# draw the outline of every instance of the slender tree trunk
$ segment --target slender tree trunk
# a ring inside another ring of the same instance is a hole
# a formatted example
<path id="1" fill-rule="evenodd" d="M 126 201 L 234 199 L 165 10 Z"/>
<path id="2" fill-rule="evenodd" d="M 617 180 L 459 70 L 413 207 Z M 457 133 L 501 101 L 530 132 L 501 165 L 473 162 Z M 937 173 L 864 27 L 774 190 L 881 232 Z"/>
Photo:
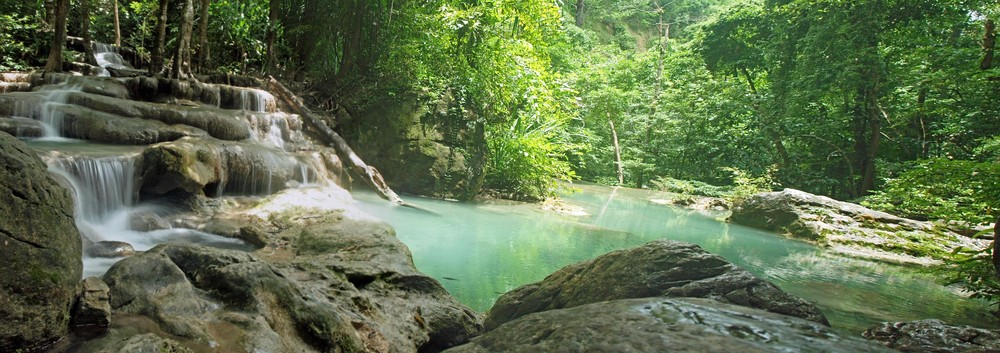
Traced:
<path id="1" fill-rule="evenodd" d="M 79 0 L 81 15 L 81 35 L 84 43 L 85 59 L 88 64 L 95 66 L 99 65 L 98 64 L 94 55 L 92 43 L 92 37 L 90 33 L 90 0 Z"/>
<path id="2" fill-rule="evenodd" d="M 178 44 L 173 67 L 173 76 L 179 79 L 185 79 L 191 77 L 191 42 L 193 29 L 194 15 L 194 9 L 193 4 L 194 0 L 184 0 L 181 22 L 179 26 Z"/>
<path id="3" fill-rule="evenodd" d="M 782 137 L 778 130 L 770 120 L 772 119 L 765 119 L 765 129 L 767 134 L 768 134 L 781 161 L 781 165 L 778 167 L 785 167 L 791 165 L 790 157 L 784 145 Z M 751 93 L 754 97 L 754 101 L 752 105 L 754 109 L 755 113 L 763 117 L 763 113 L 759 103 L 757 100 L 758 92 L 755 84 L 749 72 L 745 67 L 741 67 L 740 70 L 746 78 Z"/>
<path id="4" fill-rule="evenodd" d="M 279 0 L 270 0 L 269 5 L 269 19 L 266 43 L 267 49 L 267 66 L 268 72 L 274 73 L 274 72 L 277 67 L 276 49 L 275 47 L 277 39 L 277 29 L 279 25 L 279 12 L 281 4 Z"/>
<path id="5" fill-rule="evenodd" d="M 120 47 L 121 45 L 121 34 L 119 17 L 118 0 L 114 0 L 113 5 L 113 20 L 115 35 L 115 40 L 114 45 Z"/>
<path id="6" fill-rule="evenodd" d="M 609 124 L 611 129 L 613 145 L 615 154 L 615 161 L 619 186 L 624 184 L 624 179 L 623 166 L 620 151 L 619 142 L 613 120 L 609 119 Z"/>
<path id="7" fill-rule="evenodd" d="M 987 70 L 992 69 L 996 38 L 996 26 L 992 19 L 987 19 L 984 24 L 985 32 L 982 45 L 984 53 L 980 66 L 981 70 Z"/>
<path id="8" fill-rule="evenodd" d="M 163 73 L 164 69 L 164 57 L 166 53 L 165 45 L 166 41 L 166 31 L 169 7 L 169 0 L 159 0 L 159 4 L 157 22 L 155 37 L 155 47 L 152 53 L 149 73 L 153 75 L 159 75 Z"/>
<path id="9" fill-rule="evenodd" d="M 66 40 L 67 34 L 67 18 L 69 10 L 69 0 L 56 0 L 55 7 L 54 23 L 55 27 L 54 38 L 50 50 L 47 64 L 44 70 L 56 72 L 62 72 L 63 60 L 62 55 Z"/>
<path id="10" fill-rule="evenodd" d="M 59 4 L 58 4 L 57 0 L 43 0 L 43 6 L 45 10 L 44 27 L 50 29 L 55 29 L 56 19 Z"/>
<path id="11" fill-rule="evenodd" d="M 198 39 L 196 63 L 199 72 L 205 72 L 208 65 L 208 57 L 210 49 L 208 45 L 207 34 L 208 31 L 210 0 L 201 0 L 199 10 L 200 14 L 198 27 Z"/>
<path id="12" fill-rule="evenodd" d="M 1000 278 L 1000 215 L 998 215 L 994 222 L 994 241 L 992 244 L 992 262 L 996 275 Z"/>
<path id="13" fill-rule="evenodd" d="M 915 126 L 918 132 L 919 154 L 913 159 L 928 158 L 929 154 L 929 146 L 927 126 L 927 116 L 925 108 L 928 91 L 924 82 L 922 82 L 918 92 L 916 118 L 914 122 Z"/>
<path id="14" fill-rule="evenodd" d="M 577 0 L 576 4 L 575 23 L 577 27 L 581 27 L 584 25 L 585 17 L 585 4 L 584 0 Z"/>
<path id="15" fill-rule="evenodd" d="M 360 40 L 362 31 L 362 27 L 364 23 L 363 17 L 363 2 L 367 0 L 355 0 L 353 4 L 352 17 L 352 22 L 348 30 L 347 37 L 344 42 L 339 70 L 335 81 L 342 82 L 356 65 L 356 61 L 360 47 Z"/>
<path id="16" fill-rule="evenodd" d="M 878 33 L 873 30 L 877 26 L 872 23 L 872 18 L 863 15 L 874 11 L 871 9 L 857 9 L 854 24 L 858 28 L 863 28 L 860 33 L 860 37 L 856 39 L 857 53 L 861 58 L 862 64 L 858 66 L 859 74 L 854 100 L 853 115 L 854 140 L 855 144 L 855 169 L 858 173 L 854 197 L 865 196 L 874 186 L 876 173 L 875 160 L 878 154 L 881 140 L 881 120 L 883 112 L 879 105 L 878 92 L 882 77 L 880 72 L 881 64 Z M 878 4 L 872 3 L 861 6 L 878 6 Z"/>

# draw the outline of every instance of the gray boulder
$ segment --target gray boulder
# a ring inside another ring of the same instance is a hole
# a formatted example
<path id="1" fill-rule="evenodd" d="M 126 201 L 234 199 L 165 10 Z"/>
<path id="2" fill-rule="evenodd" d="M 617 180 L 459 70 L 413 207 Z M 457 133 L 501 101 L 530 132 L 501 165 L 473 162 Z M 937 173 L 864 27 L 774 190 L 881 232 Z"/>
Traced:
<path id="1" fill-rule="evenodd" d="M 73 311 L 72 318 L 72 324 L 75 328 L 94 333 L 99 333 L 105 331 L 110 325 L 111 321 L 110 291 L 109 287 L 98 277 L 88 277 L 81 282 L 81 291 Z"/>
<path id="2" fill-rule="evenodd" d="M 70 193 L 48 173 L 46 165 L 24 143 L 5 133 L 0 134 L 0 183 L 4 191 L 0 194 L 0 289 L 0 351 L 13 352 L 18 350 L 31 351 L 45 346 L 62 338 L 67 332 L 72 304 L 78 292 L 77 287 L 82 276 L 82 246 L 80 234 L 73 221 L 73 201 Z"/>
<path id="3" fill-rule="evenodd" d="M 909 322 L 883 323 L 870 328 L 863 333 L 864 337 L 902 352 L 942 353 L 1000 352 L 1000 330 L 990 330 L 975 328 L 968 326 L 953 326 L 936 319 Z"/>
<path id="4" fill-rule="evenodd" d="M 825 325 L 755 309 L 699 298 L 645 298 L 608 301 L 528 315 L 507 323 L 463 345 L 444 351 L 450 353 L 544 352 L 551 353 L 567 352 L 616 353 L 663 352 L 847 352 L 891 352 L 891 350 L 858 338 L 841 336 Z"/>
<path id="5" fill-rule="evenodd" d="M 165 332 L 205 346 L 214 345 L 220 350 L 282 352 L 434 352 L 463 343 L 480 332 L 481 326 L 478 315 L 451 297 L 437 281 L 420 273 L 414 268 L 408 248 L 396 239 L 391 227 L 353 209 L 349 194 L 342 189 L 336 189 L 319 200 L 311 200 L 304 190 L 288 190 L 270 198 L 254 209 L 240 212 L 250 215 L 247 224 L 265 223 L 269 233 L 267 247 L 252 254 L 193 245 L 162 245 L 115 264 L 104 277 L 111 289 L 111 304 L 116 313 L 141 315 L 150 318 Z"/>
<path id="6" fill-rule="evenodd" d="M 10 117 L 0 117 L 0 130 L 16 137 L 23 138 L 36 138 L 44 135 L 44 126 L 40 121 L 28 118 Z"/>
<path id="7" fill-rule="evenodd" d="M 729 220 L 734 223 L 780 233 L 792 237 L 811 241 L 846 255 L 892 262 L 930 265 L 950 258 L 953 251 L 960 248 L 973 249 L 984 249 L 990 241 L 965 237 L 929 223 L 897 217 L 887 213 L 872 210 L 856 204 L 843 202 L 793 189 L 786 189 L 779 192 L 762 193 L 751 197 L 736 205 Z"/>
<path id="8" fill-rule="evenodd" d="M 620 299 L 654 297 L 703 297 L 805 319 L 827 325 L 826 317 L 811 303 L 782 291 L 772 284 L 761 279 L 713 254 L 706 252 L 697 245 L 669 240 L 658 240 L 636 248 L 614 251 L 591 260 L 567 266 L 548 276 L 544 280 L 515 289 L 501 296 L 490 310 L 484 324 L 487 330 L 492 330 L 509 321 L 531 313 L 573 307 L 596 302 Z"/>

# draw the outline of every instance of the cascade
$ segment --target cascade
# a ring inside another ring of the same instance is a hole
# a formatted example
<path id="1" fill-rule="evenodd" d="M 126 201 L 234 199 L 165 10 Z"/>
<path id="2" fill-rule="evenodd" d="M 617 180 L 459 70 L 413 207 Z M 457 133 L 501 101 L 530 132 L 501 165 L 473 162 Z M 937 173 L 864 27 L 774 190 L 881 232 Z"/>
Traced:
<path id="1" fill-rule="evenodd" d="M 237 101 L 235 105 L 240 109 L 257 112 L 262 112 L 273 111 L 275 106 L 275 99 L 269 92 L 257 89 L 245 88 L 239 90 L 239 94 L 235 97 Z"/>
<path id="2" fill-rule="evenodd" d="M 98 76 L 108 77 L 111 73 L 106 69 L 109 67 L 117 69 L 129 69 L 131 68 L 121 55 L 119 54 L 116 46 L 109 44 L 93 42 L 92 45 L 93 54 L 101 70 Z"/>
<path id="3" fill-rule="evenodd" d="M 65 114 L 61 108 L 66 106 L 71 94 L 77 92 L 82 92 L 82 87 L 78 85 L 69 85 L 65 83 L 42 86 L 44 87 L 36 92 L 40 95 L 38 100 L 20 100 L 15 102 L 12 116 L 17 117 L 34 119 L 43 123 L 44 129 L 43 137 L 48 139 L 57 140 L 62 139 L 62 131 Z"/>

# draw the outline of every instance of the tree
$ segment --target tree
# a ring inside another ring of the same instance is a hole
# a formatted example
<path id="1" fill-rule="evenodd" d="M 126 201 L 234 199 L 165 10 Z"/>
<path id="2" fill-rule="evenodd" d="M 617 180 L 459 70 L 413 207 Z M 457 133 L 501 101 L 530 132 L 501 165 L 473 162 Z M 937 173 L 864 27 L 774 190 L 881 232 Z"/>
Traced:
<path id="1" fill-rule="evenodd" d="M 153 75 L 161 75 L 165 69 L 164 62 L 166 47 L 167 24 L 170 0 L 159 0 L 159 6 L 157 12 L 157 17 L 154 44 L 149 70 L 149 73 Z"/>
<path id="2" fill-rule="evenodd" d="M 199 23 L 197 27 L 198 31 L 197 39 L 198 38 L 196 62 L 196 66 L 199 71 L 206 71 L 208 64 L 208 60 L 210 49 L 208 39 L 209 12 L 211 0 L 201 0 L 199 7 Z"/>
<path id="3" fill-rule="evenodd" d="M 179 29 L 177 49 L 173 64 L 172 77 L 185 79 L 191 77 L 191 68 L 192 64 L 191 45 L 194 17 L 194 8 L 193 4 L 194 0 L 183 0 L 183 7 L 181 21 L 178 25 Z"/>
<path id="4" fill-rule="evenodd" d="M 47 62 L 45 67 L 45 71 L 62 72 L 63 57 L 62 55 L 66 40 L 67 34 L 67 18 L 69 11 L 69 0 L 55 0 L 54 6 L 55 10 L 54 15 L 54 37 L 51 45 Z"/>

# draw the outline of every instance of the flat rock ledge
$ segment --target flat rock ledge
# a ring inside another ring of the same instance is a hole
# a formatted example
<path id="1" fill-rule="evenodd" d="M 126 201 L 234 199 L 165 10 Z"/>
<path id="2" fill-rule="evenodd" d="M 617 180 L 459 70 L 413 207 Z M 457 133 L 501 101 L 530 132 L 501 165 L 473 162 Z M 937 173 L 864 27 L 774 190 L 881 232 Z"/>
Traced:
<path id="1" fill-rule="evenodd" d="M 979 250 L 989 246 L 989 240 L 965 237 L 933 223 L 906 219 L 851 203 L 843 202 L 793 189 L 786 189 L 779 192 L 757 194 L 734 206 L 732 216 L 728 219 L 734 223 L 780 233 L 787 236 L 812 242 L 848 256 L 904 264 L 935 265 L 950 258 L 953 251 L 957 249 Z"/>
<path id="2" fill-rule="evenodd" d="M 593 353 L 612 352 L 743 352 L 892 352 L 892 350 L 858 338 L 841 336 L 828 327 L 818 323 L 759 310 L 700 298 L 642 298 L 594 303 L 565 309 L 552 310 L 523 316 L 474 339 L 470 343 L 447 350 L 448 353 L 521 352 L 589 352 Z"/>

